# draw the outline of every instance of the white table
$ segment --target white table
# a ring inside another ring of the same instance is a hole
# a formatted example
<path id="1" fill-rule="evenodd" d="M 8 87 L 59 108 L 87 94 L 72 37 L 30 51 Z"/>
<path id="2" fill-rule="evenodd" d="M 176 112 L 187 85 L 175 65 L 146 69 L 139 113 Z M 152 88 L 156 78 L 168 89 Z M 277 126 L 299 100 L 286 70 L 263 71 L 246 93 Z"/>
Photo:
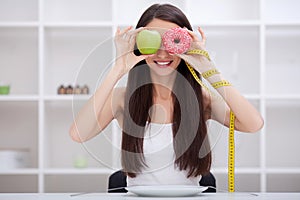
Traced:
<path id="1" fill-rule="evenodd" d="M 17 193 L 19 194 L 11 193 L 0 193 L 0 200 L 137 200 L 141 199 L 148 200 L 159 200 L 163 199 L 168 200 L 227 200 L 225 199 L 232 200 L 242 199 L 257 200 L 255 199 L 264 200 L 300 200 L 300 193 L 204 193 L 197 196 L 190 197 L 166 198 L 157 197 L 153 198 L 147 197 L 139 197 L 132 194 L 122 194 L 118 193 L 112 194 L 104 193 L 100 193 L 84 194 L 72 196 L 72 194 L 68 193 L 44 193 L 40 194 L 36 193 Z"/>

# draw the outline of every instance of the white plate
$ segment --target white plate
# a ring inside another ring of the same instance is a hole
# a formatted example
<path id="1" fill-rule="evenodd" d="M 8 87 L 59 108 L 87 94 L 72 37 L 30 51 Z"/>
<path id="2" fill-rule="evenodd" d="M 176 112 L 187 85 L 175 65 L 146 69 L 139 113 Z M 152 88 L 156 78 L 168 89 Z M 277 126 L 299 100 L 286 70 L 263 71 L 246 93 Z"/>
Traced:
<path id="1" fill-rule="evenodd" d="M 198 186 L 178 185 L 159 185 L 155 186 L 131 186 L 126 188 L 129 192 L 133 193 L 139 196 L 152 197 L 176 197 L 193 196 L 202 192 L 206 190 L 209 187 Z"/>

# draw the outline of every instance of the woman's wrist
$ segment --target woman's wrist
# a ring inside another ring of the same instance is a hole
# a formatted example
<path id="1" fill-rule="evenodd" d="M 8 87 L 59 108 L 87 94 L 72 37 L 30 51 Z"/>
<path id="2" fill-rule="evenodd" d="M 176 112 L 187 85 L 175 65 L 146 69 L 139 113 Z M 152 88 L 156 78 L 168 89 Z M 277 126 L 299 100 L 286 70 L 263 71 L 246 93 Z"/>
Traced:
<path id="1" fill-rule="evenodd" d="M 219 74 L 216 74 L 205 79 L 211 84 L 212 84 L 216 82 L 218 82 L 224 80 L 224 79 L 221 73 L 217 73 Z"/>
<path id="2" fill-rule="evenodd" d="M 108 76 L 114 80 L 119 81 L 126 73 L 124 68 L 126 68 L 121 64 L 116 62 L 112 67 L 110 71 L 109 72 Z"/>

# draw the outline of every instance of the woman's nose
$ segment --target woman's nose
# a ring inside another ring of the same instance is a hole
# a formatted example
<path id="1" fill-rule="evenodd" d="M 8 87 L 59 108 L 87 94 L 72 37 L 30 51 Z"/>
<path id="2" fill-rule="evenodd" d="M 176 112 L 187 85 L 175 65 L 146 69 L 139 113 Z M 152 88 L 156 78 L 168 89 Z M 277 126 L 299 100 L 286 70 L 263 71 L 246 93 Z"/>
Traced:
<path id="1" fill-rule="evenodd" d="M 156 53 L 158 57 L 168 57 L 169 55 L 169 54 L 165 49 L 162 44 L 160 48 L 161 49 L 158 49 L 157 53 Z"/>

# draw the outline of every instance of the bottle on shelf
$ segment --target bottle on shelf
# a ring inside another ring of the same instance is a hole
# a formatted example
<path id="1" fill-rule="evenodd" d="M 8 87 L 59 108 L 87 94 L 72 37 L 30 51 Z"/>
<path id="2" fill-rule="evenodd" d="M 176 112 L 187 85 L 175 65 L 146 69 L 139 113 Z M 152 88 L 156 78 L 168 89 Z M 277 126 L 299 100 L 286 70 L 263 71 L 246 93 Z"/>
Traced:
<path id="1" fill-rule="evenodd" d="M 73 88 L 70 84 L 66 89 L 66 94 L 73 94 Z"/>
<path id="2" fill-rule="evenodd" d="M 57 94 L 61 95 L 70 94 L 74 94 L 78 95 L 83 94 L 89 94 L 89 88 L 86 84 L 82 87 L 79 86 L 81 85 L 76 85 L 74 88 L 72 85 L 68 85 L 67 87 L 62 84 L 58 87 L 57 92 Z"/>
<path id="3" fill-rule="evenodd" d="M 75 89 L 74 87 L 74 92 L 72 93 L 77 94 L 81 94 L 81 89 L 79 85 L 76 85 Z"/>
<path id="4" fill-rule="evenodd" d="M 82 89 L 82 94 L 89 94 L 89 89 L 87 85 L 84 85 Z"/>
<path id="5" fill-rule="evenodd" d="M 57 93 L 61 95 L 66 94 L 66 90 L 64 86 L 62 85 L 60 85 L 57 91 Z"/>

